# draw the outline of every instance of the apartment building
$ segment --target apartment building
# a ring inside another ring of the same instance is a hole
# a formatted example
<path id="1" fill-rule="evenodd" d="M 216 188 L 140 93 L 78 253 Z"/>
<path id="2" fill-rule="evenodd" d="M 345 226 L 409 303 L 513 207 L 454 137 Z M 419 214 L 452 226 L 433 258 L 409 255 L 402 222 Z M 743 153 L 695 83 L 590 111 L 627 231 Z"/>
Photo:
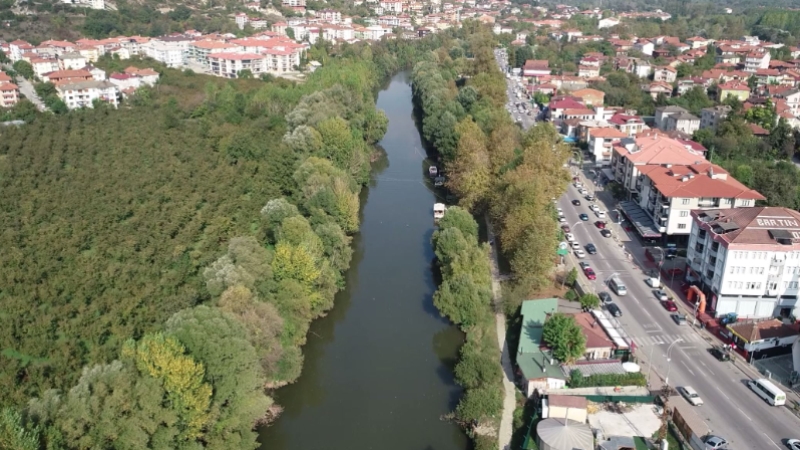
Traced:
<path id="1" fill-rule="evenodd" d="M 59 84 L 56 88 L 59 98 L 66 104 L 69 109 L 74 109 L 84 107 L 93 108 L 93 102 L 97 100 L 109 103 L 116 108 L 119 103 L 119 90 L 115 85 L 107 81 L 96 81 L 84 81 Z"/>
<path id="2" fill-rule="evenodd" d="M 243 70 L 248 70 L 256 77 L 263 73 L 267 72 L 267 58 L 265 55 L 253 53 L 213 53 L 208 55 L 208 62 L 210 71 L 215 75 L 227 78 L 237 78 Z"/>
<path id="3" fill-rule="evenodd" d="M 15 105 L 19 101 L 20 97 L 19 89 L 17 85 L 13 83 L 11 77 L 10 77 L 0 70 L 0 108 L 9 108 Z"/>
<path id="4" fill-rule="evenodd" d="M 588 147 L 592 153 L 597 166 L 610 166 L 612 159 L 612 151 L 614 146 L 620 143 L 621 139 L 627 138 L 628 134 L 621 131 L 615 128 L 608 127 L 606 128 L 592 128 L 587 131 L 587 139 Z"/>
<path id="5" fill-rule="evenodd" d="M 189 36 L 166 36 L 154 39 L 141 47 L 144 55 L 155 60 L 163 63 L 169 67 L 175 68 L 185 65 L 188 59 L 189 47 L 190 43 L 194 42 Z"/>
<path id="6" fill-rule="evenodd" d="M 188 49 L 188 57 L 193 60 L 207 68 L 209 64 L 208 55 L 215 53 L 232 53 L 237 51 L 238 46 L 235 44 L 217 41 L 206 40 L 202 41 L 196 41 L 189 44 Z"/>
<path id="7" fill-rule="evenodd" d="M 641 117 L 631 114 L 616 113 L 608 121 L 629 137 L 632 137 L 644 131 L 645 127 L 645 123 Z"/>
<path id="8" fill-rule="evenodd" d="M 57 57 L 60 70 L 76 70 L 84 68 L 89 62 L 87 58 L 76 52 L 70 53 L 63 53 Z"/>
<path id="9" fill-rule="evenodd" d="M 59 65 L 57 60 L 53 58 L 30 58 L 30 63 L 33 69 L 35 76 L 42 80 L 45 74 L 59 70 Z"/>
<path id="10" fill-rule="evenodd" d="M 726 105 L 720 105 L 702 109 L 700 125 L 700 129 L 710 128 L 715 131 L 718 125 L 728 116 L 731 111 L 731 107 Z"/>
<path id="11" fill-rule="evenodd" d="M 766 199 L 761 194 L 745 186 L 720 167 L 703 160 L 692 164 L 682 165 L 666 163 L 662 164 L 648 164 L 638 168 L 640 175 L 635 179 L 634 189 L 638 194 L 638 205 L 653 221 L 659 232 L 671 237 L 673 243 L 686 245 L 686 237 L 691 231 L 691 222 L 690 211 L 697 209 L 725 209 L 754 206 L 756 201 Z"/>
<path id="12" fill-rule="evenodd" d="M 744 59 L 744 71 L 749 72 L 755 72 L 761 69 L 768 69 L 771 56 L 768 51 L 758 51 L 754 50 L 747 53 Z"/>
<path id="13" fill-rule="evenodd" d="M 682 113 L 680 114 L 674 114 L 667 116 L 664 122 L 664 131 L 679 131 L 691 136 L 696 131 L 700 128 L 701 119 L 689 113 Z"/>
<path id="14" fill-rule="evenodd" d="M 735 313 L 740 317 L 753 318 L 797 316 L 800 312 L 797 307 L 800 281 L 800 213 L 787 208 L 773 207 L 743 207 L 734 209 L 692 210 L 692 225 L 687 252 L 687 280 L 698 283 L 705 294 L 710 308 L 716 311 L 717 315 Z"/>

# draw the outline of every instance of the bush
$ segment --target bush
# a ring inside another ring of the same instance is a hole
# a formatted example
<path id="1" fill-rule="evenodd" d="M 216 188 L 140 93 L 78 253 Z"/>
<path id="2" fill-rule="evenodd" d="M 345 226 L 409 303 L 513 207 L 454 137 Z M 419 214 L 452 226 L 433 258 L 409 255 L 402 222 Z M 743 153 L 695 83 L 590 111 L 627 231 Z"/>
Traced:
<path id="1" fill-rule="evenodd" d="M 575 301 L 578 299 L 578 295 L 577 294 L 574 290 L 570 289 L 564 295 L 565 299 L 569 300 L 570 301 Z"/>
<path id="2" fill-rule="evenodd" d="M 580 371 L 576 369 L 570 372 L 569 386 L 572 388 L 589 387 L 627 386 L 646 386 L 646 377 L 640 372 L 635 373 L 617 374 L 597 374 L 587 377 L 583 377 Z"/>

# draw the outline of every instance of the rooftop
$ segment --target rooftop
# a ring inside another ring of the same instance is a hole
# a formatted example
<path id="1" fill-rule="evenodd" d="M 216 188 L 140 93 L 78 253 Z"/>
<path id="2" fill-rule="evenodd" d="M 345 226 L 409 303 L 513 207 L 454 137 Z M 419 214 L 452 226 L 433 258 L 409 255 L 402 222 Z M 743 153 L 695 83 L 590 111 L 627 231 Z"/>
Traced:
<path id="1" fill-rule="evenodd" d="M 645 136 L 637 136 L 633 142 L 626 142 L 627 146 L 623 144 L 624 140 L 618 145 L 614 147 L 615 152 L 637 165 L 653 164 L 657 165 L 666 164 L 691 165 L 695 164 L 699 160 L 705 160 L 702 152 L 687 149 L 683 143 L 669 137 L 664 133 L 654 132 Z"/>
<path id="2" fill-rule="evenodd" d="M 692 198 L 710 197 L 715 198 L 734 198 L 762 200 L 766 198 L 756 191 L 748 188 L 719 166 L 703 160 L 690 165 L 647 165 L 639 167 L 639 171 L 649 177 L 657 190 L 667 197 Z"/>
<path id="3" fill-rule="evenodd" d="M 547 317 L 557 311 L 558 303 L 558 298 L 547 298 L 549 299 L 528 300 L 522 303 L 521 311 L 522 321 L 522 330 L 517 354 L 523 354 L 533 352 L 539 350 L 540 346 L 543 326 Z"/>
<path id="4" fill-rule="evenodd" d="M 776 249 L 796 250 L 800 248 L 800 213 L 789 208 L 757 206 L 715 210 L 698 210 L 692 211 L 692 215 L 700 226 L 714 234 L 714 240 L 728 244 L 776 246 Z"/>
<path id="5" fill-rule="evenodd" d="M 581 326 L 583 333 L 586 337 L 586 349 L 599 348 L 611 348 L 615 347 L 614 343 L 610 340 L 601 326 L 590 313 L 583 312 L 578 314 L 573 315 L 578 325 Z"/>
<path id="6" fill-rule="evenodd" d="M 774 319 L 757 322 L 740 322 L 728 325 L 727 328 L 747 342 L 751 342 L 768 339 L 788 337 L 798 335 L 797 325 L 793 326 L 787 325 L 782 322 L 778 319 Z"/>

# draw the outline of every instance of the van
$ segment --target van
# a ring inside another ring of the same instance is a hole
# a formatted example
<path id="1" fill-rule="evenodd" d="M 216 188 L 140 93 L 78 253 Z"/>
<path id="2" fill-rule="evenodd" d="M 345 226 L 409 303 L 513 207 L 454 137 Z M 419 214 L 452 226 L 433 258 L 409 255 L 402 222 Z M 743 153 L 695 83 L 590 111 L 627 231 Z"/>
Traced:
<path id="1" fill-rule="evenodd" d="M 766 379 L 756 379 L 748 382 L 748 386 L 760 397 L 772 406 L 780 406 L 785 405 L 786 399 L 786 394 L 770 381 Z"/>
<path id="2" fill-rule="evenodd" d="M 609 287 L 619 296 L 623 296 L 627 294 L 627 288 L 618 276 L 613 276 L 608 283 Z"/>

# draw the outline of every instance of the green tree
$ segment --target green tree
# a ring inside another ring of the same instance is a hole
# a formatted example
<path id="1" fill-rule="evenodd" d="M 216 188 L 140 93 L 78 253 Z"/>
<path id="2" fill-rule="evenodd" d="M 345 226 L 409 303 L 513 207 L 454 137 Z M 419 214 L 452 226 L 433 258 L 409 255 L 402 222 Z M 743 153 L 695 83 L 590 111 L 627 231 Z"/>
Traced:
<path id="1" fill-rule="evenodd" d="M 460 231 L 462 236 L 469 242 L 477 243 L 478 235 L 478 225 L 470 212 L 465 209 L 457 206 L 452 206 L 447 209 L 443 218 L 439 222 L 439 230 L 434 232 L 434 241 L 440 233 L 450 228 L 456 228 Z"/>
<path id="2" fill-rule="evenodd" d="M 586 339 L 582 330 L 573 317 L 560 313 L 556 313 L 545 322 L 543 329 L 543 339 L 553 351 L 553 356 L 561 362 L 570 363 L 581 357 L 585 353 Z"/>
<path id="3" fill-rule="evenodd" d="M 26 61 L 22 60 L 17 60 L 19 61 L 14 62 L 12 66 L 17 74 L 28 80 L 33 80 L 35 74 L 31 64 Z"/>
<path id="4" fill-rule="evenodd" d="M 40 438 L 40 430 L 38 426 L 29 426 L 25 424 L 21 414 L 17 411 L 11 408 L 3 408 L 0 412 L 0 448 L 7 450 L 39 450 L 41 445 Z M 4 56 L 0 55 L 0 62 Z"/>
<path id="5" fill-rule="evenodd" d="M 258 358 L 245 330 L 234 316 L 215 308 L 202 305 L 177 313 L 166 322 L 167 333 L 183 343 L 192 356 L 203 363 L 205 370 L 205 378 L 213 387 L 211 410 L 217 419 L 215 425 L 209 428 L 204 438 L 210 448 L 257 448 L 253 426 L 253 418 L 263 414 L 273 402 L 264 393 L 265 378 Z"/>
<path id="6" fill-rule="evenodd" d="M 595 309 L 599 307 L 600 301 L 598 297 L 593 294 L 589 293 L 581 296 L 579 300 L 581 305 L 582 309 L 587 310 Z"/>
<path id="7" fill-rule="evenodd" d="M 573 286 L 577 280 L 578 274 L 577 269 L 573 267 L 568 273 L 566 276 L 565 280 L 565 284 L 569 286 Z"/>
<path id="8" fill-rule="evenodd" d="M 466 326 L 474 325 L 485 319 L 491 299 L 491 290 L 486 286 L 477 285 L 469 274 L 460 273 L 454 275 L 451 280 L 444 281 L 434 295 L 434 304 L 443 316 L 447 317 L 455 324 Z"/>
<path id="9" fill-rule="evenodd" d="M 459 204 L 469 210 L 480 207 L 486 196 L 492 180 L 489 155 L 486 145 L 486 137 L 476 123 L 469 116 L 455 127 L 459 138 L 452 163 L 448 165 L 449 173 L 447 185 L 459 198 Z"/>

